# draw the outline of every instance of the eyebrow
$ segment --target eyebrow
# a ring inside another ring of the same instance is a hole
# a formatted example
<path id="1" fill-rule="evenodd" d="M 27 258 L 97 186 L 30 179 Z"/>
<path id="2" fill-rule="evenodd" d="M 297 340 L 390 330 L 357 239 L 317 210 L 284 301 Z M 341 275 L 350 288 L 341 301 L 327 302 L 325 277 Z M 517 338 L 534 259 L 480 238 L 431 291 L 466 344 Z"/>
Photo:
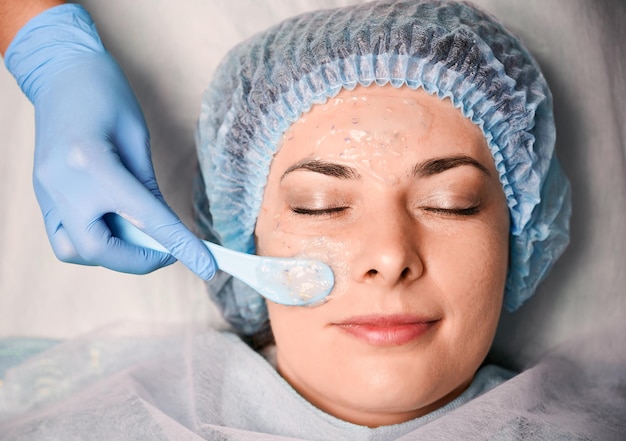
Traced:
<path id="1" fill-rule="evenodd" d="M 452 156 L 454 157 L 435 158 L 415 165 L 413 172 L 414 177 L 426 177 L 441 173 L 450 169 L 461 166 L 467 165 L 475 167 L 487 176 L 491 175 L 490 171 L 484 166 L 476 160 L 468 156 Z"/>
<path id="2" fill-rule="evenodd" d="M 361 178 L 361 175 L 353 168 L 345 165 L 317 160 L 309 160 L 300 162 L 289 167 L 282 175 L 281 180 L 288 174 L 297 170 L 306 170 L 341 179 L 350 179 L 357 180 Z"/>
<path id="3" fill-rule="evenodd" d="M 413 176 L 418 177 L 426 177 L 441 173 L 453 168 L 466 165 L 473 166 L 487 176 L 491 175 L 490 171 L 476 160 L 468 156 L 455 156 L 451 157 L 436 158 L 416 164 L 413 169 Z M 358 180 L 362 176 L 353 168 L 345 165 L 318 160 L 307 160 L 295 164 L 289 167 L 281 176 L 281 180 L 291 172 L 299 170 L 306 170 L 341 179 L 349 179 Z"/>

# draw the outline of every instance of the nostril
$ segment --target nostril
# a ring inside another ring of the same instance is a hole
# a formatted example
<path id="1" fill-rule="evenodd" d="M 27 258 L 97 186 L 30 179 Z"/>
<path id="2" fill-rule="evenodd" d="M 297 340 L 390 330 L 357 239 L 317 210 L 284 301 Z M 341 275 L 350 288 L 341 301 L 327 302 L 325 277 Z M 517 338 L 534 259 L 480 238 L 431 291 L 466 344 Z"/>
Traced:
<path id="1" fill-rule="evenodd" d="M 402 271 L 400 275 L 400 279 L 404 279 L 408 278 L 410 273 L 410 269 L 407 267 L 405 267 L 403 271 Z"/>
<path id="2" fill-rule="evenodd" d="M 367 273 L 367 277 L 368 276 L 372 277 L 377 275 L 378 273 L 378 271 L 374 269 L 370 269 Z"/>

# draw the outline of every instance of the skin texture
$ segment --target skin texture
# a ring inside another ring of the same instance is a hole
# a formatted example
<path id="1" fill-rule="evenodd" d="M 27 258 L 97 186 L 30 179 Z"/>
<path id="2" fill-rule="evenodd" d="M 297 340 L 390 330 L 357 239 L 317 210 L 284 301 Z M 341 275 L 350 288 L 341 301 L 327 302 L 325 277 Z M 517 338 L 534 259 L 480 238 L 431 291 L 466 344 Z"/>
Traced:
<path id="1" fill-rule="evenodd" d="M 51 7 L 65 3 L 64 1 L 56 0 L 0 0 L 0 54 L 4 55 L 7 48 L 17 32 L 29 20 L 36 15 Z"/>
<path id="2" fill-rule="evenodd" d="M 256 228 L 257 254 L 280 256 L 309 255 L 328 262 L 335 272 L 336 286 L 329 302 L 314 308 L 284 306 L 268 302 L 271 325 L 276 340 L 278 371 L 298 392 L 317 407 L 341 419 L 370 427 L 400 423 L 427 414 L 455 398 L 467 388 L 491 345 L 501 310 L 508 260 L 509 215 L 504 194 L 482 132 L 447 101 L 407 88 L 370 86 L 343 92 L 323 105 L 316 105 L 287 131 L 273 161 Z"/>

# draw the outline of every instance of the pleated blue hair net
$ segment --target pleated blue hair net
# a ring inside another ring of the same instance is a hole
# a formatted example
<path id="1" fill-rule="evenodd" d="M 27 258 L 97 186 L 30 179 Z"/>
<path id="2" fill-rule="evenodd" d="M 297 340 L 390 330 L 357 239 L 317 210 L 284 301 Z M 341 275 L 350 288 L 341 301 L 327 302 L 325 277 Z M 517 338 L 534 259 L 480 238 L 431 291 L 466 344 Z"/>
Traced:
<path id="1" fill-rule="evenodd" d="M 443 99 L 447 97 L 464 115 L 481 128 L 492 154 L 506 197 L 510 214 L 510 263 L 504 301 L 505 307 L 512 312 L 530 297 L 568 243 L 570 208 L 569 185 L 554 155 L 555 133 L 551 93 L 538 65 L 520 41 L 492 16 L 467 3 L 443 1 L 403 1 L 389 0 L 308 13 L 289 19 L 243 42 L 231 50 L 218 68 L 205 94 L 197 134 L 197 145 L 201 175 L 196 195 L 196 210 L 205 235 L 229 248 L 249 253 L 255 253 L 254 231 L 272 159 L 284 132 L 315 104 L 325 102 L 343 88 L 351 89 L 359 85 L 374 87 L 390 83 L 395 87 L 420 88 Z M 209 291 L 221 307 L 225 318 L 242 334 L 254 334 L 267 326 L 267 312 L 263 298 L 236 280 L 222 274 L 209 282 Z"/>

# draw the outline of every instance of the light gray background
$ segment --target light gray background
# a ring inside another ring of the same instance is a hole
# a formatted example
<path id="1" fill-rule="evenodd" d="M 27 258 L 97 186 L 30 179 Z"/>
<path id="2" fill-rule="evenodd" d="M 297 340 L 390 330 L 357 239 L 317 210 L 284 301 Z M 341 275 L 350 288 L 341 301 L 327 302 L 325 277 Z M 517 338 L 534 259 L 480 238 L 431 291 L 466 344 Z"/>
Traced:
<path id="1" fill-rule="evenodd" d="M 522 38 L 540 63 L 553 90 L 558 138 L 557 153 L 572 182 L 574 198 L 571 245 L 536 295 L 517 314 L 504 314 L 494 350 L 495 357 L 515 366 L 526 365 L 558 344 L 612 323 L 626 323 L 626 221 L 626 49 L 626 2 L 581 0 L 479 0 L 482 4 Z M 0 70 L 0 208 L 0 337 L 22 335 L 70 338 L 97 327 L 122 320 L 221 323 L 206 294 L 202 282 L 179 264 L 146 276 L 129 276 L 101 269 L 58 263 L 49 247 L 31 183 L 34 136 L 33 109 L 6 70 Z M 190 190 L 195 157 L 193 134 L 202 94 L 217 63 L 229 48 L 244 38 L 287 17 L 310 9 L 352 3 L 339 0 L 312 1 L 232 0 L 137 1 L 112 0 L 105 2 L 92 0 L 83 2 L 95 19 L 104 42 L 125 70 L 143 107 L 152 137 L 153 155 L 157 176 L 165 197 L 178 214 L 191 227 Z"/>

